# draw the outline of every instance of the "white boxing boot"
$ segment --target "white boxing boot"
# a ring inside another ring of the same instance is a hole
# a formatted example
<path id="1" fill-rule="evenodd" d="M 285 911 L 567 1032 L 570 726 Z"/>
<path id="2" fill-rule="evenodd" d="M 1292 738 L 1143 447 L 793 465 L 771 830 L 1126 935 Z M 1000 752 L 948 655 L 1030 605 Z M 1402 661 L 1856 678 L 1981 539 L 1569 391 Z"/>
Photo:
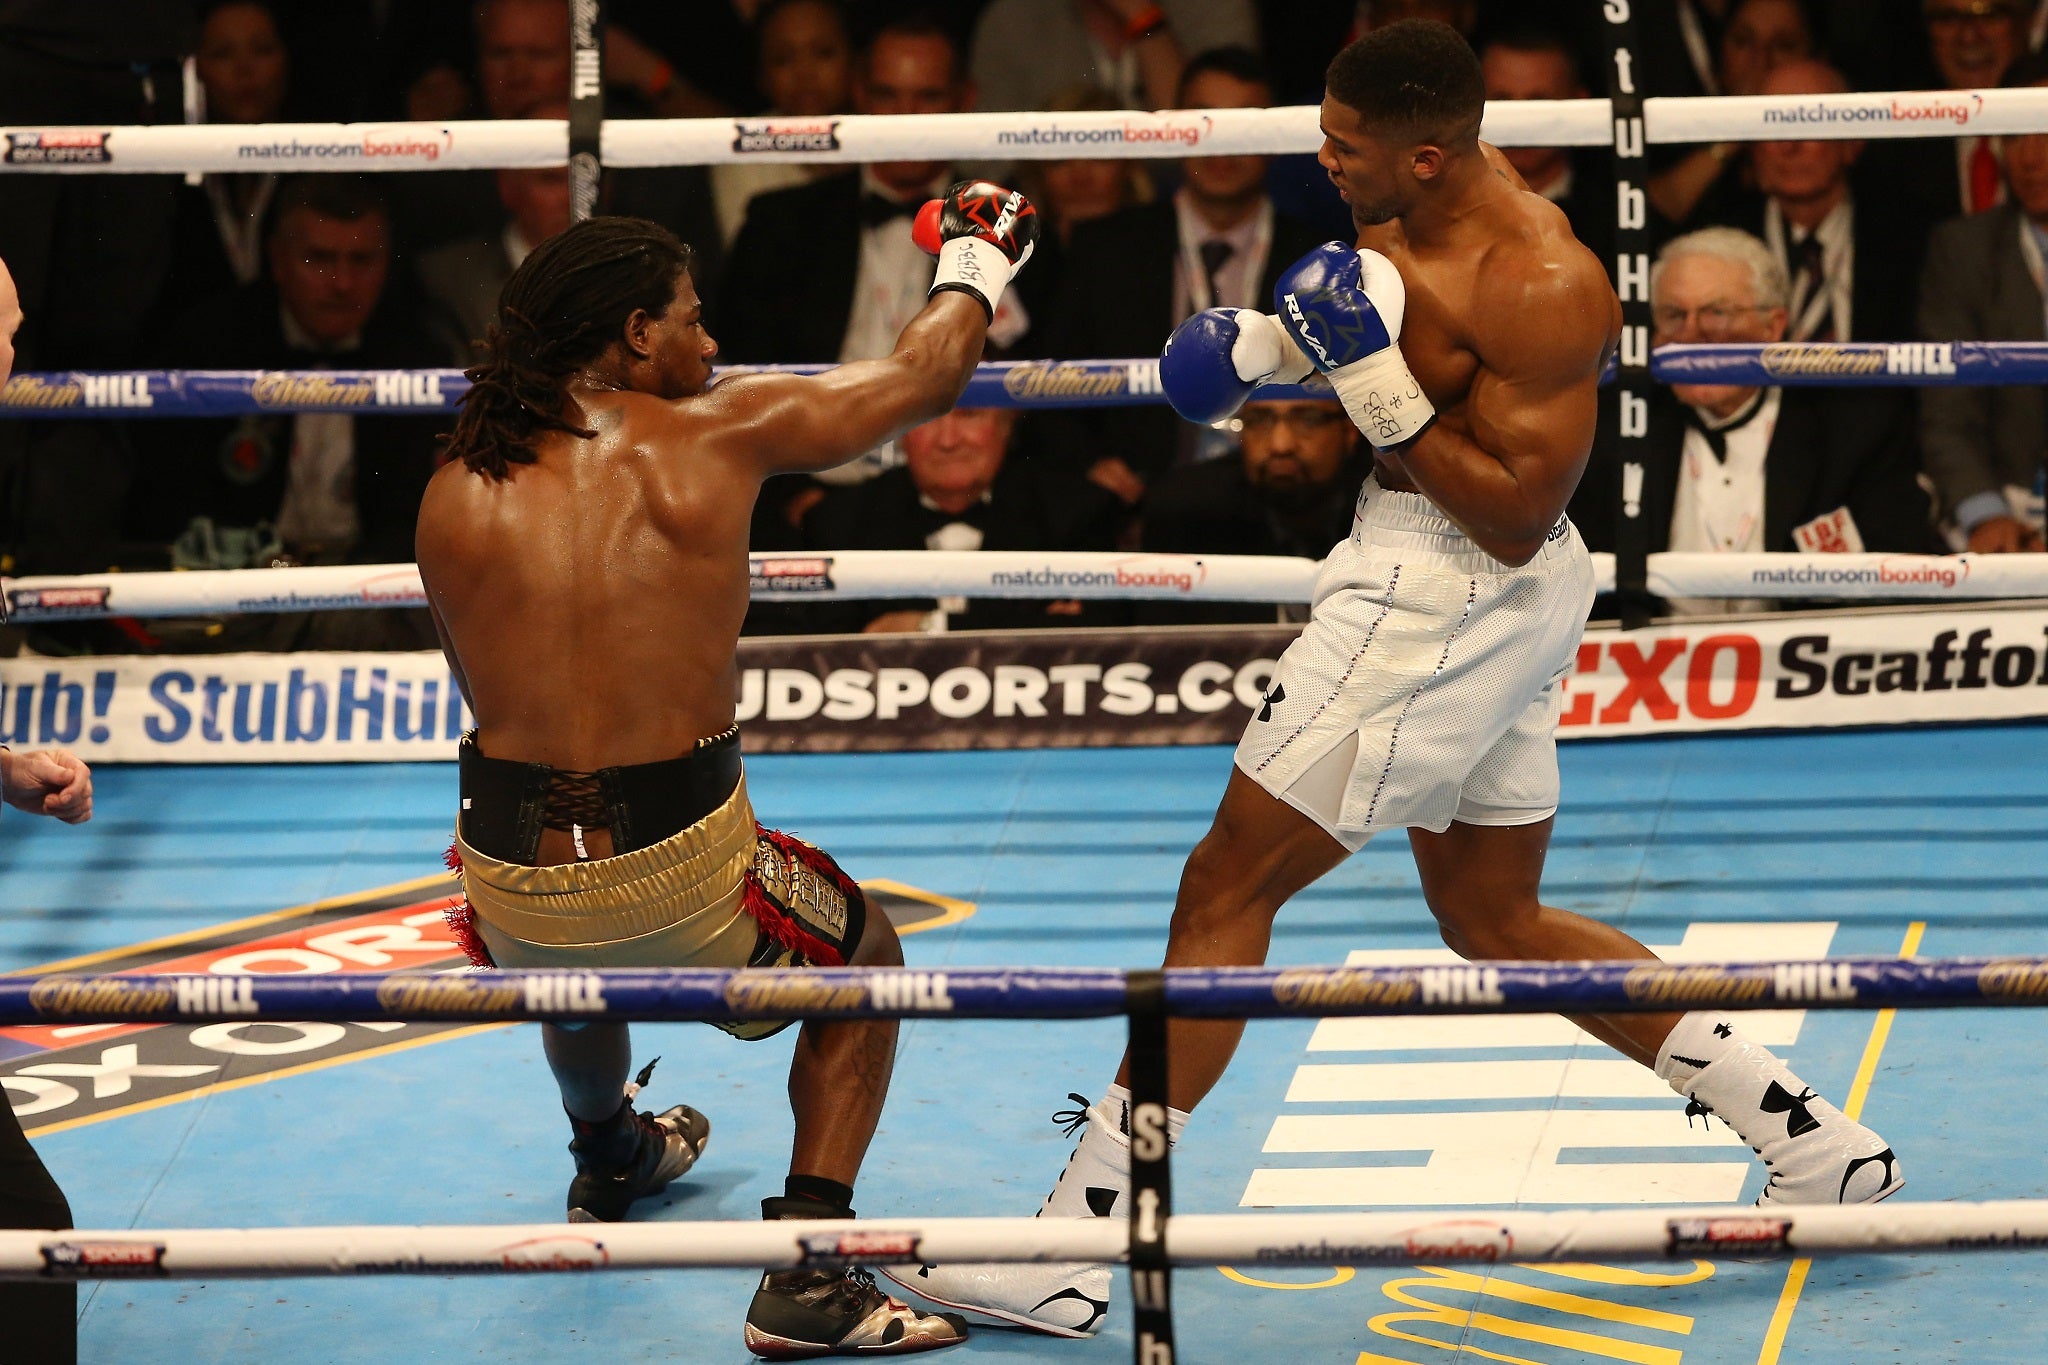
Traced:
<path id="1" fill-rule="evenodd" d="M 881 1268 L 884 1275 L 918 1296 L 970 1315 L 1066 1338 L 1091 1337 L 1098 1331 L 1110 1308 L 1112 1265 L 1085 1263 L 902 1265 Z M 1053 1116 L 1082 1137 L 1037 1217 L 1127 1217 L 1130 1186 L 1129 1092 L 1113 1084 L 1099 1104 Z M 1169 1109 L 1169 1138 L 1177 1139 L 1188 1115 Z M 1085 1107 L 1085 1097 L 1075 1094 L 1069 1097 Z"/>
<path id="2" fill-rule="evenodd" d="M 1711 1114 L 1722 1119 L 1760 1156 L 1770 1174 L 1757 1205 L 1873 1203 L 1888 1197 L 1904 1186 L 1901 1164 L 1890 1146 L 1873 1130 L 1852 1120 L 1802 1082 L 1771 1051 L 1743 1037 L 1725 1016 L 1701 1012 L 1686 1015 L 1660 1050 L 1657 1073 L 1690 1101 L 1687 1112 Z"/>

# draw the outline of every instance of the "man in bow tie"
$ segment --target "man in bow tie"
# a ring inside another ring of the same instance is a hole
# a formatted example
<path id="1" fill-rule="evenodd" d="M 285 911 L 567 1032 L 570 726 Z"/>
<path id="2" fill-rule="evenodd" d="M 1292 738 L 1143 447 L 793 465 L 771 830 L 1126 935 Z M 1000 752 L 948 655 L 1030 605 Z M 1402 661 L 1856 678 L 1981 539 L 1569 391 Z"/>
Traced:
<path id="1" fill-rule="evenodd" d="M 722 341 L 724 357 L 736 363 L 829 363 L 888 355 L 904 323 L 919 311 L 932 278 L 932 259 L 912 243 L 908 220 L 924 202 L 941 194 L 954 176 L 943 160 L 877 163 L 754 198 L 726 265 L 725 297 L 748 300 L 729 320 Z M 925 20 L 903 20 L 883 26 L 870 40 L 856 68 L 855 112 L 881 115 L 957 113 L 973 108 L 975 92 L 948 31 Z M 833 119 L 786 122 L 816 123 L 818 136 L 837 138 Z"/>
<path id="2" fill-rule="evenodd" d="M 905 324 L 920 311 L 933 278 L 932 260 L 911 241 L 911 218 L 923 203 L 942 194 L 954 175 L 943 161 L 879 162 L 753 198 L 726 263 L 720 297 L 746 301 L 746 306 L 728 311 L 721 339 L 723 360 L 735 363 L 840 363 L 888 356 Z M 973 108 L 975 92 L 951 33 L 929 20 L 905 18 L 885 25 L 872 36 L 858 62 L 854 87 L 855 112 L 880 115 L 958 113 Z M 752 531 L 755 549 L 796 549 L 802 519 L 823 495 L 822 481 L 840 485 L 862 482 L 902 463 L 900 448 L 893 442 L 817 478 L 787 476 L 763 486 Z M 1012 293 L 989 328 L 988 341 L 997 348 L 1013 344 L 1027 325 Z M 837 141 L 838 121 L 826 119 L 772 121 L 771 127 Z M 750 633 L 783 628 L 775 607 L 750 617 Z"/>
<path id="3" fill-rule="evenodd" d="M 1654 550 L 1715 553 L 1934 550 L 1925 496 L 1916 482 L 1918 458 L 1908 403 L 1902 391 L 1715 384 L 1673 384 L 1652 398 L 1642 503 Z M 1651 276 L 1653 343 L 1777 343 L 1787 337 L 1790 284 L 1785 268 L 1763 241 L 1738 229 L 1717 226 L 1676 238 L 1660 252 Z M 1580 487 L 1571 512 L 1593 549 L 1611 549 L 1619 483 L 1610 451 L 1601 450 Z M 1764 610 L 1762 601 L 1673 599 L 1676 614 Z"/>

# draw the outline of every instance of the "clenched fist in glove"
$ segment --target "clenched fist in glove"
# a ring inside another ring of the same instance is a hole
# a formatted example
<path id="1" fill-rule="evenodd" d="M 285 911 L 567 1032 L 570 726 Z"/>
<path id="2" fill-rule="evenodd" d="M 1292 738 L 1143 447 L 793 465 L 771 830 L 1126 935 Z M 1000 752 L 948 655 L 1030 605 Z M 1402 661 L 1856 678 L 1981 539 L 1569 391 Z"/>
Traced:
<path id="1" fill-rule="evenodd" d="M 1161 385 L 1178 415 L 1191 422 L 1211 425 L 1233 415 L 1259 384 L 1298 384 L 1313 368 L 1310 358 L 1300 350 L 1276 317 L 1241 308 L 1212 308 L 1192 315 L 1174 330 L 1160 356 Z"/>
<path id="2" fill-rule="evenodd" d="M 930 201 L 919 211 L 913 226 L 913 241 L 939 258 L 932 294 L 949 289 L 967 292 L 982 302 L 991 320 L 1009 278 L 1027 262 L 1035 246 L 1039 223 L 1036 208 L 1020 193 L 985 181 L 955 183 L 943 198 Z"/>
<path id="3" fill-rule="evenodd" d="M 1391 450 L 1419 436 L 1435 418 L 1435 409 L 1412 374 L 1398 344 L 1405 306 L 1405 286 L 1393 262 L 1379 253 L 1333 242 L 1317 247 L 1286 270 L 1275 284 L 1275 298 L 1280 324 L 1320 370 L 1326 373 L 1355 425 L 1376 449 Z"/>

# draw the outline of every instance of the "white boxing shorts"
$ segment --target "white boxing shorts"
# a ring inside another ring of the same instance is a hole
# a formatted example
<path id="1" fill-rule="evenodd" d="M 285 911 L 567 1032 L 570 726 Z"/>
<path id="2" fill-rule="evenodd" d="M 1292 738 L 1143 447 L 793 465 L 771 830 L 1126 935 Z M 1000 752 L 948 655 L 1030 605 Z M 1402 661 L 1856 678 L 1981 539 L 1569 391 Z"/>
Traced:
<path id="1" fill-rule="evenodd" d="M 1555 741 L 1563 678 L 1572 666 L 1595 591 L 1590 556 L 1574 526 L 1561 517 L 1539 553 L 1525 566 L 1511 568 L 1488 556 L 1421 495 L 1382 490 L 1369 477 L 1361 494 L 1351 536 L 1333 549 L 1318 577 L 1310 623 L 1280 658 L 1272 684 L 1236 750 L 1235 764 L 1271 794 L 1297 808 L 1354 853 L 1379 829 L 1420 827 L 1440 833 L 1454 821 L 1499 827 L 1534 823 L 1554 814 L 1560 793 Z"/>

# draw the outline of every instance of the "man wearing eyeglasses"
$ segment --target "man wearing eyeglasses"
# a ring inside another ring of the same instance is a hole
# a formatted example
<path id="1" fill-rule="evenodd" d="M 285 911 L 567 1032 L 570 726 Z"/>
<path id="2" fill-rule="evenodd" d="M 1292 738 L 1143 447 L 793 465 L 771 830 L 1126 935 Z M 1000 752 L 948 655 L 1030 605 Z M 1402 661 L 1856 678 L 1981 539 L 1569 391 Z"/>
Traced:
<path id="1" fill-rule="evenodd" d="M 303 398 L 367 393 L 359 384 L 283 386 L 259 383 L 258 399 L 279 410 L 237 418 L 154 425 L 161 455 L 140 462 L 129 512 L 135 539 L 170 540 L 197 514 L 225 528 L 272 527 L 286 550 L 306 563 L 387 562 L 410 559 L 418 504 L 435 466 L 436 436 L 448 425 L 445 416 L 384 414 L 367 400 L 357 412 L 289 412 Z M 269 277 L 207 300 L 186 313 L 159 342 L 164 363 L 195 368 L 277 370 L 394 369 L 445 365 L 447 352 L 420 321 L 408 280 L 393 268 L 393 233 L 387 204 L 369 182 L 352 176 L 307 173 L 281 184 L 266 248 Z M 396 623 L 345 622 L 337 616 L 311 627 L 321 640 L 299 639 L 299 647 L 374 646 Z M 431 634 L 391 642 L 430 646 Z"/>
<path id="2" fill-rule="evenodd" d="M 1925 496 L 1915 478 L 1918 462 L 1910 410 L 1902 391 L 1676 383 L 1651 398 L 1642 504 L 1653 552 L 1931 551 L 1934 547 Z M 1784 267 L 1761 240 L 1737 229 L 1717 226 L 1676 238 L 1660 252 L 1651 275 L 1653 343 L 1777 343 L 1787 336 L 1789 285 Z M 1594 548 L 1612 548 L 1620 480 L 1612 467 L 1589 470 L 1574 501 L 1572 518 Z M 1764 601 L 1673 599 L 1669 607 L 1678 614 L 1763 610 Z"/>
<path id="3" fill-rule="evenodd" d="M 1239 449 L 1229 456 L 1176 468 L 1150 485 L 1144 502 L 1142 549 L 1159 552 L 1298 556 L 1320 561 L 1350 530 L 1356 496 L 1368 467 L 1359 456 L 1360 436 L 1336 399 L 1249 401 L 1236 416 Z M 1304 604 L 1146 602 L 1135 605 L 1136 618 L 1145 623 L 1212 623 L 1306 621 Z"/>

